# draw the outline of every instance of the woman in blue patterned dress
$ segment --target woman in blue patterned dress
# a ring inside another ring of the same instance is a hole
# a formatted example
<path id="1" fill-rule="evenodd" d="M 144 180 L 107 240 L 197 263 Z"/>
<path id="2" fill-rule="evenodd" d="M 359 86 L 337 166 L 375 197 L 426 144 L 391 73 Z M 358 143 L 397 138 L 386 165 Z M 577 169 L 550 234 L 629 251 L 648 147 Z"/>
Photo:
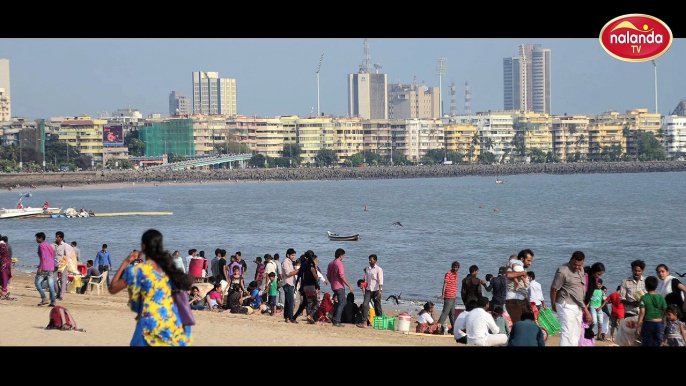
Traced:
<path id="1" fill-rule="evenodd" d="M 192 344 L 191 326 L 183 326 L 176 306 L 173 300 L 171 286 L 172 281 L 182 290 L 187 290 L 192 287 L 193 279 L 173 264 L 171 253 L 163 248 L 163 236 L 158 230 L 150 229 L 143 234 L 142 238 L 141 251 L 134 251 L 125 259 L 113 279 L 108 292 L 115 294 L 126 288 L 129 294 L 129 305 L 132 311 L 138 313 L 136 329 L 130 342 L 130 346 L 185 346 Z M 146 259 L 140 264 L 130 265 L 136 258 L 142 258 L 143 253 Z"/>

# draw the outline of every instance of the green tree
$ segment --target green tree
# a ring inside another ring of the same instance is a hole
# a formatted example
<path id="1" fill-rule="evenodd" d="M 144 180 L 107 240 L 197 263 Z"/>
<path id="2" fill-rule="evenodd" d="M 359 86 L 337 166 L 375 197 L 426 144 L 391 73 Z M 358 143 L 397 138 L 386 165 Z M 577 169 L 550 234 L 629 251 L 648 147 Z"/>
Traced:
<path id="1" fill-rule="evenodd" d="M 356 166 L 363 163 L 365 158 L 362 152 L 360 152 L 352 155 L 353 156 L 348 157 L 344 163 L 347 166 Z"/>
<path id="2" fill-rule="evenodd" d="M 265 163 L 267 162 L 267 158 L 262 154 L 257 153 L 259 154 L 255 154 L 249 159 L 248 164 L 254 167 L 261 168 L 266 168 Z"/>
<path id="3" fill-rule="evenodd" d="M 328 166 L 337 164 L 339 159 L 337 153 L 332 149 L 323 148 L 318 151 L 315 158 L 316 160 L 315 164 L 318 166 Z"/>
<path id="4" fill-rule="evenodd" d="M 112 169 L 118 168 L 125 169 L 132 169 L 133 167 L 133 163 L 132 161 L 128 159 L 116 158 L 112 158 L 108 159 L 105 166 Z"/>
<path id="5" fill-rule="evenodd" d="M 495 163 L 496 159 L 495 154 L 492 153 L 487 151 L 479 155 L 478 159 L 484 164 L 491 164 Z"/>
<path id="6" fill-rule="evenodd" d="M 184 156 L 173 153 L 169 153 L 167 156 L 167 162 L 169 163 L 173 163 L 187 161 L 187 158 Z"/>
<path id="7" fill-rule="evenodd" d="M 542 150 L 539 148 L 537 148 L 533 147 L 535 148 L 530 148 L 531 154 L 531 163 L 545 163 L 546 161 L 546 153 Z"/>
<path id="8" fill-rule="evenodd" d="M 408 160 L 406 155 L 401 151 L 397 150 L 393 150 L 392 153 L 392 164 L 395 165 L 406 165 L 410 164 L 410 161 Z M 390 164 L 390 160 L 389 158 L 389 162 Z"/>
<path id="9" fill-rule="evenodd" d="M 83 170 L 87 170 L 92 168 L 92 159 L 91 155 L 84 154 L 80 154 L 74 163 L 76 167 L 81 169 Z"/>
<path id="10" fill-rule="evenodd" d="M 133 138 L 127 145 L 129 153 L 131 156 L 140 157 L 145 155 L 145 153 L 146 143 L 137 138 Z"/>
<path id="11" fill-rule="evenodd" d="M 640 161 L 660 161 L 666 159 L 666 151 L 659 140 L 652 132 L 643 132 L 638 136 L 637 149 L 638 157 Z"/>
<path id="12" fill-rule="evenodd" d="M 79 150 L 75 147 L 68 144 L 64 142 L 55 141 L 47 146 L 45 152 L 46 163 L 52 162 L 56 165 L 66 164 L 73 163 L 79 158 L 80 154 Z M 88 166 L 90 169 L 90 162 Z"/>

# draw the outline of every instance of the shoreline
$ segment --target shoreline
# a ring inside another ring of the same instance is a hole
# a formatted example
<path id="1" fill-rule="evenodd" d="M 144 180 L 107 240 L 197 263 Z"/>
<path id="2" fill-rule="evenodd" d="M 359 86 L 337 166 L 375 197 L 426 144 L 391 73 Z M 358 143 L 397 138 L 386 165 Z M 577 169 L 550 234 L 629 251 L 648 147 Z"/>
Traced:
<path id="1" fill-rule="evenodd" d="M 101 171 L 45 173 L 0 173 L 0 188 L 9 189 L 25 190 L 32 185 L 43 188 L 61 189 L 80 188 L 106 188 L 182 184 L 289 182 L 327 180 L 364 180 L 387 179 L 428 178 L 448 178 L 476 176 L 483 177 L 507 176 L 527 174 L 581 174 L 671 172 L 686 171 L 686 161 L 659 161 L 657 162 L 627 162 L 551 164 L 458 165 L 404 166 L 382 167 L 352 167 L 318 168 L 312 167 L 269 169 L 224 169 L 168 171 Z"/>

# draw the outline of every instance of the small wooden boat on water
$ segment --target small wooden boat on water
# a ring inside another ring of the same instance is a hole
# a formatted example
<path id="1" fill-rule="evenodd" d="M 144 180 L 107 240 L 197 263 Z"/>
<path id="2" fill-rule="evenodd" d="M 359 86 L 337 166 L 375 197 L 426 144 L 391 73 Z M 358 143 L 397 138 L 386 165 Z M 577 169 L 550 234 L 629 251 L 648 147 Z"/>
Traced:
<path id="1" fill-rule="evenodd" d="M 360 239 L 360 235 L 358 232 L 357 234 L 344 236 L 333 233 L 329 231 L 327 231 L 328 236 L 330 241 L 359 241 Z"/>

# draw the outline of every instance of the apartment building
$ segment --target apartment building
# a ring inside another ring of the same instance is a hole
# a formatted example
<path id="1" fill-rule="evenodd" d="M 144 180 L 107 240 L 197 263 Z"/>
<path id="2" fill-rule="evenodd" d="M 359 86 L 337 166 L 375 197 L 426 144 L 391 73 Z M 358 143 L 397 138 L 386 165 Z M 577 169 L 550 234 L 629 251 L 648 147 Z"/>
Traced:
<path id="1" fill-rule="evenodd" d="M 60 122 L 58 130 L 58 140 L 78 149 L 81 154 L 91 156 L 94 163 L 102 163 L 104 158 L 103 131 L 104 126 L 107 125 L 107 120 L 101 119 L 93 119 L 89 116 L 78 116 L 71 119 L 67 119 Z"/>
<path id="2" fill-rule="evenodd" d="M 588 159 L 589 145 L 589 135 L 588 130 L 589 122 L 589 118 L 581 115 L 568 116 L 556 116 L 552 117 L 551 127 L 553 146 L 553 150 L 560 158 L 564 162 L 568 160 L 572 155 L 576 161 L 582 161 Z M 578 160 L 576 158 L 578 152 Z"/>
<path id="3" fill-rule="evenodd" d="M 359 118 L 346 117 L 334 120 L 333 123 L 333 148 L 338 157 L 338 164 L 341 165 L 348 159 L 355 154 L 360 153 L 364 153 L 367 149 L 364 148 L 364 130 L 362 122 Z"/>
<path id="4" fill-rule="evenodd" d="M 666 149 L 669 156 L 683 157 L 686 153 L 686 116 L 669 115 L 664 117 L 664 128 Z"/>

